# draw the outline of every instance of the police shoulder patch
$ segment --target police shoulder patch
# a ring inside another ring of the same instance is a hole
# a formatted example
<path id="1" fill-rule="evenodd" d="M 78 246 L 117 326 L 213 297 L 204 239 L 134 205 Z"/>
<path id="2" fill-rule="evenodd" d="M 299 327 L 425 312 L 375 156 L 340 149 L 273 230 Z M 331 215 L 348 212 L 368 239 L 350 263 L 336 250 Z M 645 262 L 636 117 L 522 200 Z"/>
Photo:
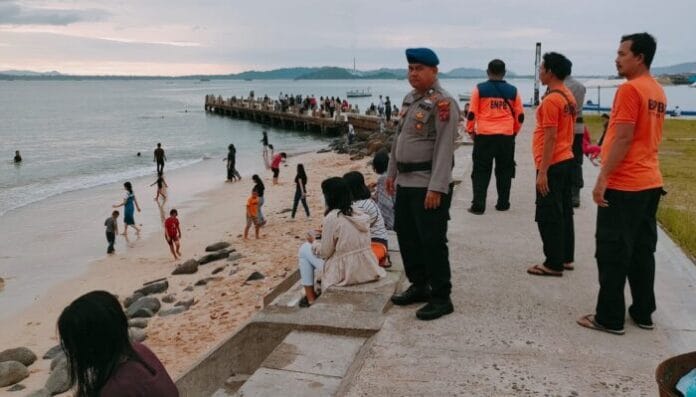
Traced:
<path id="1" fill-rule="evenodd" d="M 440 121 L 449 121 L 450 115 L 450 104 L 448 100 L 443 100 L 437 101 L 438 112 Z"/>

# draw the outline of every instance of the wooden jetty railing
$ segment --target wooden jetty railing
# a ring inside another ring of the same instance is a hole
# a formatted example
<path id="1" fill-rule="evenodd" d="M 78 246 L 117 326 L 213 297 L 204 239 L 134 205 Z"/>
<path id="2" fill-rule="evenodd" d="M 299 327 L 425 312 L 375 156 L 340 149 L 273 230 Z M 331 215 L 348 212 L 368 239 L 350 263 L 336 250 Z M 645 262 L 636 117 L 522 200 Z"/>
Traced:
<path id="1" fill-rule="evenodd" d="M 296 106 L 289 107 L 286 111 L 279 110 L 278 105 L 271 101 L 241 99 L 233 97 L 229 98 L 224 98 L 220 96 L 206 95 L 204 109 L 208 112 L 240 119 L 291 129 L 313 132 L 318 132 L 329 135 L 338 135 L 347 133 L 349 122 L 357 129 L 376 131 L 380 130 L 380 117 L 363 115 L 355 113 L 338 113 L 335 118 L 323 116 L 318 112 L 310 112 L 306 114 L 300 114 Z"/>

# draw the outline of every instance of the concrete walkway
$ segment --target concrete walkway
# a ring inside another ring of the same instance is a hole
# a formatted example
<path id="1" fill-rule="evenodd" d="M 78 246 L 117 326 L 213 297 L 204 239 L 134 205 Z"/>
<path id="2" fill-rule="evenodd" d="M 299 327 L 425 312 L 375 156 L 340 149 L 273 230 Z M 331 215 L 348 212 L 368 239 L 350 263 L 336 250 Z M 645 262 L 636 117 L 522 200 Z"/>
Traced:
<path id="1" fill-rule="evenodd" d="M 454 196 L 449 234 L 455 313 L 433 322 L 421 322 L 414 317 L 417 307 L 391 307 L 381 328 L 368 342 L 345 394 L 352 396 L 517 396 L 523 395 L 556 396 L 657 396 L 654 370 L 661 361 L 676 354 L 696 350 L 696 267 L 664 233 L 659 235 L 656 290 L 658 309 L 654 317 L 657 329 L 650 331 L 639 329 L 627 321 L 625 336 L 616 336 L 581 328 L 574 322 L 580 315 L 594 312 L 598 287 L 594 247 L 596 207 L 591 201 L 591 191 L 598 169 L 588 162 L 584 164 L 586 187 L 582 192 L 582 206 L 575 214 L 576 248 L 576 270 L 556 279 L 528 276 L 525 268 L 542 260 L 541 242 L 534 221 L 534 169 L 529 149 L 534 115 L 528 112 L 526 124 L 517 142 L 517 177 L 513 182 L 511 211 L 495 212 L 495 182 L 490 183 L 487 213 L 481 217 L 467 213 L 471 198 L 471 146 L 461 147 L 456 154 L 456 177 L 462 180 Z"/>

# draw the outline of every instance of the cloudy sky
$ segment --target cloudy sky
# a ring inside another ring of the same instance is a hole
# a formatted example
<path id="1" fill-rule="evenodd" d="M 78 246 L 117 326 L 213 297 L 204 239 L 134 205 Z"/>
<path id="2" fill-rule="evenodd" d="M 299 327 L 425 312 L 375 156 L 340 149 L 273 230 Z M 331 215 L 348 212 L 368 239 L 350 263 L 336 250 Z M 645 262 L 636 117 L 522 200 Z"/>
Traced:
<path id="1" fill-rule="evenodd" d="M 42 71 L 54 70 L 72 74 L 109 74 L 172 75 L 229 73 L 253 69 L 264 70 L 288 66 L 336 66 L 351 67 L 355 56 L 359 69 L 405 66 L 403 49 L 412 46 L 428 46 L 438 51 L 443 71 L 462 66 L 484 68 L 490 58 L 500 57 L 518 74 L 533 74 L 534 42 L 541 41 L 543 51 L 561 51 L 574 61 L 574 74 L 610 74 L 614 72 L 613 59 L 621 34 L 647 30 L 658 38 L 658 52 L 653 65 L 660 66 L 696 60 L 696 6 L 694 0 L 553 0 L 491 0 L 474 2 L 469 0 L 323 0 L 274 1 L 204 0 L 194 1 L 168 0 L 0 0 L 0 70 L 15 69 Z"/>

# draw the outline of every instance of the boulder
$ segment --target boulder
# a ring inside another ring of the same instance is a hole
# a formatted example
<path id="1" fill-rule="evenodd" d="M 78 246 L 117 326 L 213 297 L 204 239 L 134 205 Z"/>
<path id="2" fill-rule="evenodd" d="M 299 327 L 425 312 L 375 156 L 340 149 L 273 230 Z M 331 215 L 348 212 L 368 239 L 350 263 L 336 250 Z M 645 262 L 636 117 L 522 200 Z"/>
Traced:
<path id="1" fill-rule="evenodd" d="M 11 361 L 16 361 L 21 363 L 26 366 L 29 366 L 37 360 L 37 356 L 29 349 L 25 347 L 14 348 L 5 350 L 0 353 L 0 362 Z"/>
<path id="2" fill-rule="evenodd" d="M 168 294 L 162 298 L 162 302 L 167 303 L 173 303 L 176 299 L 176 298 L 175 294 Z"/>
<path id="3" fill-rule="evenodd" d="M 17 361 L 6 361 L 0 363 L 0 387 L 3 387 L 13 385 L 21 381 L 29 376 L 29 370 L 21 363 Z"/>
<path id="4" fill-rule="evenodd" d="M 252 281 L 264 279 L 265 277 L 263 274 L 257 271 L 255 271 L 245 280 L 248 281 Z"/>
<path id="5" fill-rule="evenodd" d="M 378 139 L 373 139 L 368 142 L 367 149 L 367 155 L 371 155 L 375 153 L 384 147 L 384 143 L 382 140 Z"/>
<path id="6" fill-rule="evenodd" d="M 61 353 L 65 354 L 64 353 L 61 346 L 60 345 L 56 345 L 48 350 L 44 355 L 42 358 L 45 359 L 52 359 L 57 355 Z"/>
<path id="7" fill-rule="evenodd" d="M 67 359 L 66 355 L 62 352 L 61 352 L 53 358 L 50 365 L 50 369 L 53 370 L 54 370 L 57 365 L 62 361 L 68 360 Z"/>
<path id="8" fill-rule="evenodd" d="M 134 318 L 148 318 L 153 317 L 155 313 L 151 310 L 146 308 L 140 308 L 140 309 L 133 311 L 132 315 L 129 317 Z"/>
<path id="9" fill-rule="evenodd" d="M 67 360 L 61 360 L 55 367 L 51 372 L 48 379 L 43 387 L 52 395 L 57 394 L 65 392 L 69 390 L 69 382 L 68 365 Z"/>
<path id="10" fill-rule="evenodd" d="M 231 244 L 227 242 L 217 242 L 206 247 L 205 250 L 207 252 L 214 252 L 222 250 L 228 248 Z"/>
<path id="11" fill-rule="evenodd" d="M 202 257 L 198 260 L 200 266 L 201 265 L 202 265 L 215 261 L 229 257 L 229 256 L 232 251 L 230 250 L 222 250 L 204 256 Z"/>
<path id="12" fill-rule="evenodd" d="M 132 341 L 136 342 L 140 342 L 144 341 L 147 337 L 145 330 L 144 330 L 140 328 L 133 328 L 133 327 L 128 329 L 129 336 L 131 340 Z"/>
<path id="13" fill-rule="evenodd" d="M 25 386 L 21 384 L 16 384 L 11 387 L 7 389 L 7 391 L 12 392 L 16 391 L 20 391 L 26 389 L 26 386 Z"/>
<path id="14" fill-rule="evenodd" d="M 241 253 L 231 253 L 227 260 L 230 261 L 236 261 L 244 257 L 243 256 Z"/>
<path id="15" fill-rule="evenodd" d="M 129 327 L 142 328 L 146 328 L 148 325 L 149 320 L 146 318 L 133 318 L 129 320 L 128 321 L 128 325 Z"/>
<path id="16" fill-rule="evenodd" d="M 227 265 L 223 265 L 218 267 L 211 272 L 212 275 L 219 273 L 225 269 Z"/>
<path id="17" fill-rule="evenodd" d="M 42 389 L 36 390 L 27 395 L 26 397 L 51 397 L 51 394 L 47 389 L 43 388 Z"/>
<path id="18" fill-rule="evenodd" d="M 222 277 L 217 276 L 215 277 L 207 277 L 199 280 L 194 284 L 197 286 L 202 286 L 207 285 L 208 282 L 213 281 L 217 281 L 222 280 Z"/>
<path id="19" fill-rule="evenodd" d="M 134 292 L 139 293 L 145 296 L 152 294 L 160 293 L 165 291 L 168 289 L 169 285 L 167 280 L 159 281 L 144 285 L 144 287 Z"/>
<path id="20" fill-rule="evenodd" d="M 190 298 L 186 300 L 182 300 L 178 302 L 173 306 L 177 307 L 184 307 L 187 309 L 195 303 L 194 298 Z"/>
<path id="21" fill-rule="evenodd" d="M 146 295 L 139 292 L 135 292 L 134 294 L 124 299 L 123 304 L 124 307 L 127 308 L 134 302 Z"/>
<path id="22" fill-rule="evenodd" d="M 157 298 L 153 297 L 146 296 L 141 298 L 136 301 L 126 310 L 126 314 L 129 318 L 142 317 L 150 317 L 145 315 L 148 311 L 153 314 L 158 312 L 161 307 L 161 303 Z"/>
<path id="23" fill-rule="evenodd" d="M 192 286 L 186 286 L 188 287 L 184 288 L 184 291 L 189 292 L 193 291 L 194 289 L 194 287 Z"/>
<path id="24" fill-rule="evenodd" d="M 172 273 L 172 275 L 187 274 L 191 274 L 196 273 L 198 269 L 199 263 L 196 259 L 190 259 L 185 262 L 176 266 L 175 270 Z"/>
<path id="25" fill-rule="evenodd" d="M 187 307 L 181 306 L 175 306 L 175 307 L 168 309 L 162 310 L 159 312 L 159 316 L 162 317 L 179 314 L 187 310 Z"/>

